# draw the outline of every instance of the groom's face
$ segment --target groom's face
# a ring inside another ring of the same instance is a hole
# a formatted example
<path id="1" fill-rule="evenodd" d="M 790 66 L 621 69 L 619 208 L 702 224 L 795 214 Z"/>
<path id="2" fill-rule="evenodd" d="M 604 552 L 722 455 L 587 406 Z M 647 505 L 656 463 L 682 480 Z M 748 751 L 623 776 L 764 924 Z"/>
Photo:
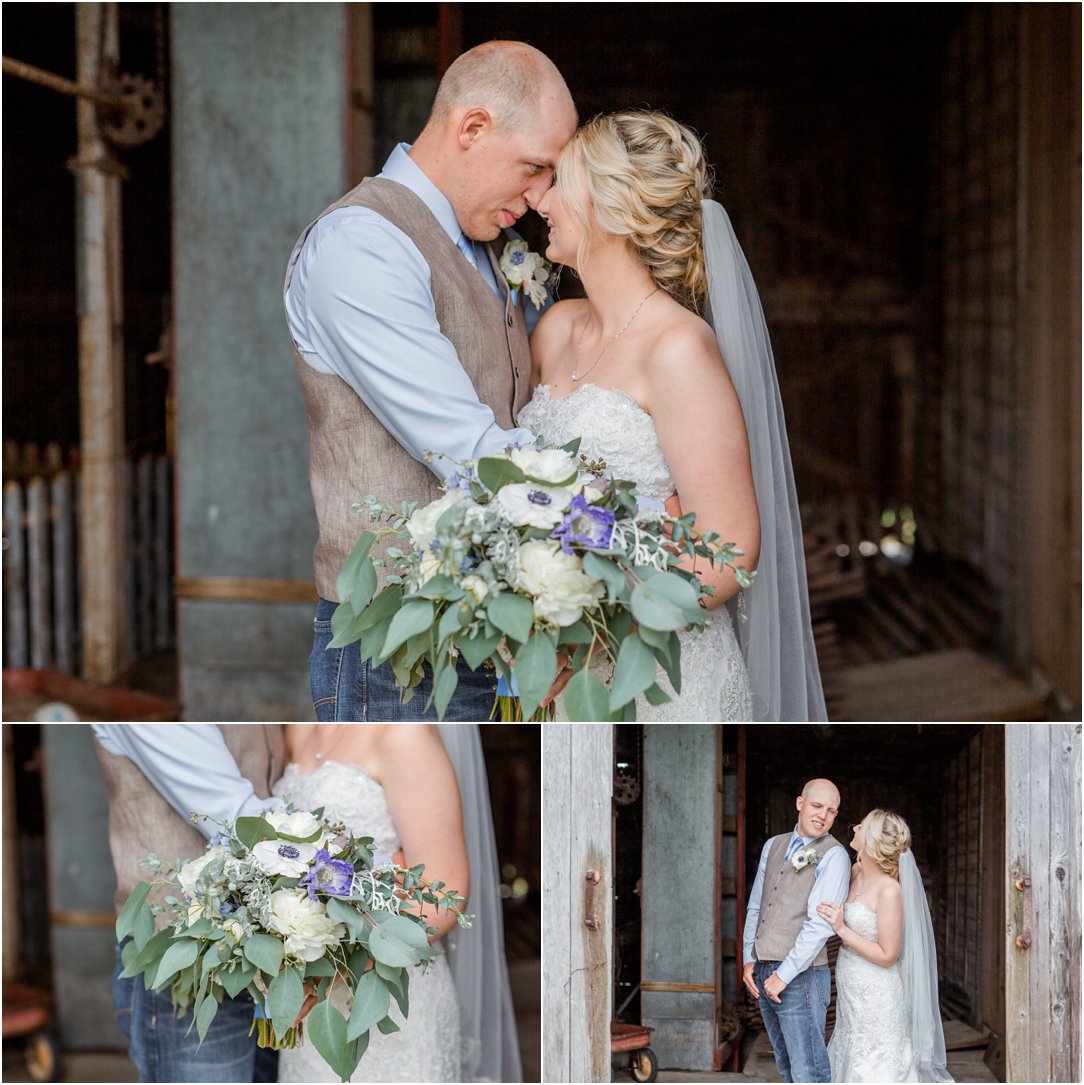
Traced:
<path id="1" fill-rule="evenodd" d="M 835 787 L 826 781 L 816 781 L 796 801 L 798 813 L 798 830 L 800 835 L 806 837 L 817 837 L 829 832 L 837 815 L 840 802 L 839 794 Z"/>
<path id="2" fill-rule="evenodd" d="M 575 128 L 575 115 L 570 109 L 540 110 L 534 124 L 525 132 L 490 126 L 481 130 L 464 159 L 453 191 L 448 194 L 462 229 L 473 240 L 488 241 L 497 237 L 501 230 L 514 225 L 529 207 L 536 207 L 551 186 L 558 156 Z"/>

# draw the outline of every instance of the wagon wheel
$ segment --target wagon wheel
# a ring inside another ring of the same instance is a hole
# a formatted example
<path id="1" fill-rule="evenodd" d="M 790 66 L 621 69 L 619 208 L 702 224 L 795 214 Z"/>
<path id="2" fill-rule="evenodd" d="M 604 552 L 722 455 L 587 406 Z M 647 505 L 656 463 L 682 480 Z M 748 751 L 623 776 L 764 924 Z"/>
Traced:
<path id="1" fill-rule="evenodd" d="M 58 1069 L 60 1059 L 59 1050 L 56 1039 L 51 1030 L 45 1029 L 34 1034 L 28 1038 L 25 1048 L 25 1056 L 28 1073 L 32 1080 L 39 1083 L 59 1080 Z"/>
<path id="2" fill-rule="evenodd" d="M 650 1048 L 643 1048 L 630 1054 L 630 1071 L 634 1079 L 638 1082 L 653 1082 L 657 1079 L 658 1067 L 657 1057 Z"/>

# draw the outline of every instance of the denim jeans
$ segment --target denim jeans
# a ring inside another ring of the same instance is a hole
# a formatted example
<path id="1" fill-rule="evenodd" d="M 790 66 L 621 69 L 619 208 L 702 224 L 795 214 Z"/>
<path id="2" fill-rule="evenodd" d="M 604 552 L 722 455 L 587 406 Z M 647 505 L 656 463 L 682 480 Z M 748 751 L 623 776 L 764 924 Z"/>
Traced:
<path id="1" fill-rule="evenodd" d="M 314 640 L 308 663 L 313 706 L 318 722 L 349 721 L 437 721 L 435 708 L 424 711 L 432 690 L 432 675 L 427 665 L 425 674 L 407 705 L 402 703 L 390 662 L 374 668 L 369 662 L 362 663 L 357 642 L 342 648 L 327 648 L 332 639 L 331 618 L 338 604 L 320 598 L 314 621 Z M 495 670 L 487 666 L 471 671 L 461 656 L 457 662 L 458 684 L 444 716 L 444 720 L 460 722 L 484 722 L 490 720 L 495 698 L 497 678 Z"/>
<path id="2" fill-rule="evenodd" d="M 140 1082 L 277 1082 L 277 1051 L 257 1048 L 255 1034 L 248 1036 L 253 1020 L 254 1004 L 246 993 L 235 999 L 224 997 L 202 1044 L 192 1023 L 191 1010 L 177 1018 L 168 990 L 157 992 L 146 990 L 142 976 L 121 979 L 122 964 L 119 956 L 123 945 L 118 947 L 112 985 L 116 1021 L 129 1043 L 129 1057 L 138 1070 Z"/>
<path id="3" fill-rule="evenodd" d="M 760 991 L 759 1008 L 773 1049 L 778 1070 L 785 1082 L 830 1082 L 831 1072 L 825 1041 L 826 1012 L 830 999 L 830 970 L 828 965 L 811 966 L 799 974 L 782 992 L 779 1005 L 764 995 L 764 983 L 778 967 L 779 962 L 756 962 L 754 969 L 754 979 Z"/>

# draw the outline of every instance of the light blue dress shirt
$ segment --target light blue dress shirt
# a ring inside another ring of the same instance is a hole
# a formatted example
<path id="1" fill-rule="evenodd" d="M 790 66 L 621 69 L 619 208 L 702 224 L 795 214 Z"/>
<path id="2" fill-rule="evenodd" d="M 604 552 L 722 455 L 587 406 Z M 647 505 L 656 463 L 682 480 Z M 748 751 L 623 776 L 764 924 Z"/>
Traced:
<path id="1" fill-rule="evenodd" d="M 535 435 L 526 429 L 503 430 L 496 422 L 492 410 L 481 402 L 451 343 L 440 330 L 430 280 L 432 271 L 408 236 L 370 208 L 339 208 L 320 219 L 305 240 L 284 297 L 290 331 L 303 360 L 319 372 L 336 374 L 349 384 L 386 429 L 415 458 L 423 461 L 427 450 L 439 453 L 428 466 L 442 479 L 456 470 L 455 462 L 497 452 L 511 443 L 530 443 Z M 463 234 L 451 204 L 407 153 L 409 146 L 401 143 L 388 158 L 380 177 L 404 185 L 423 201 L 456 245 Z M 483 245 L 474 245 L 478 271 L 492 289 L 503 298 Z M 529 330 L 533 329 L 529 302 L 527 306 Z"/>
<path id="2" fill-rule="evenodd" d="M 834 931 L 830 924 L 818 915 L 816 906 L 826 901 L 840 906 L 848 894 L 851 867 L 845 847 L 831 848 L 813 868 L 814 884 L 809 896 L 806 919 L 791 950 L 776 970 L 781 981 L 787 984 L 808 967 Z M 743 935 L 744 964 L 757 961 L 754 946 L 768 855 L 772 841 L 768 840 L 763 847 L 752 891 L 749 898 Z M 805 848 L 818 837 L 800 837 L 795 826 L 785 853 L 786 861 L 790 860 L 798 842 Z"/>
<path id="3" fill-rule="evenodd" d="M 250 781 L 242 775 L 217 726 L 209 724 L 92 724 L 97 739 L 108 752 L 129 758 L 177 813 L 188 822 L 193 811 L 205 816 L 194 824 L 208 839 L 220 830 L 211 820 L 231 823 L 241 816 L 256 816 L 267 810 L 284 808 L 283 800 L 276 798 L 258 798 Z"/>

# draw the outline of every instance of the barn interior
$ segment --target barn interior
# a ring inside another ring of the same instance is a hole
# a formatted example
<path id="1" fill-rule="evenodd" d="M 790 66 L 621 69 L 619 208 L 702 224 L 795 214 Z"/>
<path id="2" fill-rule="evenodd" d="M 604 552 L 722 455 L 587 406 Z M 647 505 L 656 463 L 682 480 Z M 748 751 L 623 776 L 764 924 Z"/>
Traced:
<path id="1" fill-rule="evenodd" d="M 343 32 L 331 36 L 287 5 L 117 5 L 120 65 L 158 90 L 145 100 L 143 133 L 111 148 L 122 191 L 121 362 L 110 389 L 80 364 L 75 100 L 4 68 L 4 289 L 5 668 L 66 673 L 161 695 L 170 710 L 205 719 L 211 705 L 295 719 L 305 706 L 293 645 L 306 637 L 311 513 L 304 475 L 305 437 L 274 280 L 264 249 L 249 257 L 242 218 L 230 214 L 247 186 L 260 186 L 261 209 L 282 207 L 282 263 L 295 233 L 327 200 L 296 195 L 288 142 L 345 94 L 345 133 L 335 128 L 351 185 L 423 124 L 439 74 L 462 49 L 492 38 L 522 38 L 543 49 L 563 71 L 583 118 L 629 105 L 663 109 L 699 131 L 760 289 L 773 341 L 803 515 L 810 597 L 831 720 L 1013 720 L 1080 717 L 1080 8 L 1070 4 L 639 4 L 632 19 L 610 4 L 393 4 L 328 5 L 320 14 Z M 76 76 L 75 4 L 11 5 L 4 12 L 5 56 L 70 79 Z M 79 509 L 99 496 L 86 434 L 93 409 L 123 418 L 111 465 L 128 510 L 112 527 Z M 118 555 L 112 595 L 86 595 L 95 577 L 75 567 L 80 553 Z M 254 644 L 251 653 L 226 665 L 214 632 L 232 620 Z M 247 545 L 247 524 L 276 510 L 264 547 Z M 261 697 L 230 699 L 239 676 L 262 679 Z M 249 357 L 228 335 L 259 329 Z M 220 375 L 237 367 L 261 379 L 226 383 Z M 237 457 L 238 470 L 210 468 L 210 456 Z M 234 262 L 220 273 L 213 254 L 233 250 Z M 207 542 L 211 529 L 233 535 L 219 548 Z M 100 612 L 124 596 L 125 617 Z M 343 78 L 316 72 L 321 55 Z M 300 629 L 287 649 L 278 628 Z M 183 304 L 205 280 L 199 307 Z M 241 436 L 260 454 L 245 462 Z M 103 629 L 118 643 L 103 655 Z"/>
<path id="2" fill-rule="evenodd" d="M 645 1012 L 644 999 L 667 986 L 647 980 L 647 945 L 660 945 L 659 925 L 670 925 L 673 915 L 640 906 L 650 895 L 644 876 L 665 861 L 646 844 L 660 833 L 658 819 L 666 819 L 665 839 L 682 841 L 673 849 L 691 861 L 699 855 L 715 856 L 715 871 L 684 868 L 684 878 L 710 888 L 714 875 L 714 946 L 722 963 L 717 975 L 711 1049 L 699 1050 L 683 1040 L 696 1032 L 687 1020 L 677 1028 L 683 1042 L 671 1043 L 669 1060 L 703 1058 L 701 1067 L 690 1061 L 680 1068 L 715 1068 L 775 1081 L 771 1051 L 756 1007 L 741 988 L 739 959 L 745 908 L 765 839 L 794 827 L 795 801 L 807 779 L 825 775 L 839 786 L 843 800 L 832 833 L 849 845 L 852 825 L 874 807 L 893 809 L 907 820 L 931 909 L 938 954 L 939 992 L 947 1044 L 957 1080 L 1005 1080 L 1004 910 L 1005 798 L 1004 733 L 999 725 L 832 725 L 725 726 L 716 730 L 716 756 L 700 754 L 694 776 L 681 781 L 657 779 L 663 760 L 644 725 L 619 725 L 615 737 L 615 1010 L 618 1021 L 639 1025 Z M 719 796 L 710 833 L 682 804 L 681 794 L 712 792 Z M 645 812 L 644 792 L 650 787 L 669 796 Z M 669 989 L 679 991 L 690 976 L 674 973 Z M 839 942 L 833 938 L 827 947 L 833 965 Z M 665 1068 L 665 1042 L 655 1041 Z M 834 1023 L 834 997 L 828 1026 Z"/>

